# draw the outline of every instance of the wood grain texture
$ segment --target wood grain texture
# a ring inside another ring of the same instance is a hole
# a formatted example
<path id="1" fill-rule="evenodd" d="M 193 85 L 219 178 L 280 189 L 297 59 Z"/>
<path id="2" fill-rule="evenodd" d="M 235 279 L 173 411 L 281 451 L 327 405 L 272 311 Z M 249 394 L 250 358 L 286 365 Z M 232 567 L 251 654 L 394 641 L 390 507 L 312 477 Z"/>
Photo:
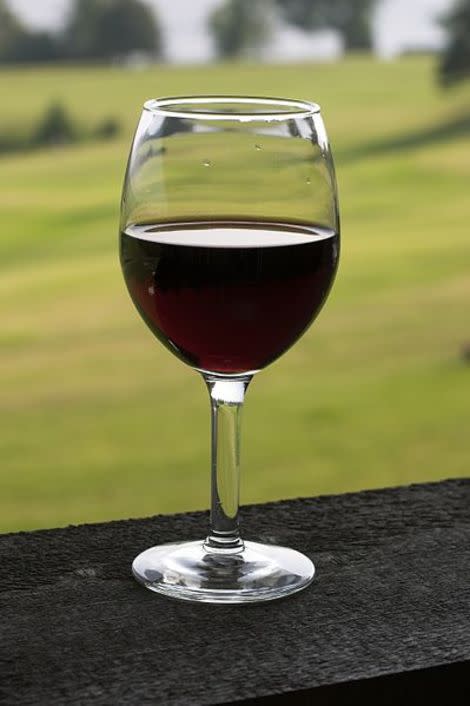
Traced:
<path id="1" fill-rule="evenodd" d="M 304 552 L 316 563 L 317 575 L 312 587 L 288 599 L 263 605 L 238 607 L 180 604 L 148 592 L 132 579 L 129 568 L 134 555 L 153 544 L 205 536 L 207 513 L 193 513 L 0 536 L 0 704 L 212 704 L 284 694 L 470 660 L 470 480 L 453 480 L 440 483 L 250 506 L 242 509 L 243 533 L 248 539 L 285 544 Z"/>

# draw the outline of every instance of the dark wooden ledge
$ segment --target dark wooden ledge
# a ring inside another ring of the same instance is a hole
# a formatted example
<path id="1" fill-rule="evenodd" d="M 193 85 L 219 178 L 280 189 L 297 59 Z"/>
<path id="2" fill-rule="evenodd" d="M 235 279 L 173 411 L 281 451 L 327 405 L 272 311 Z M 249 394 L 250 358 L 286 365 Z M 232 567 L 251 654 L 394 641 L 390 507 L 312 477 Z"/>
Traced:
<path id="1" fill-rule="evenodd" d="M 181 604 L 152 594 L 136 584 L 129 573 L 133 555 L 154 543 L 203 537 L 206 527 L 206 513 L 195 513 L 0 536 L 0 704 L 210 704 L 235 702 L 329 704 L 409 702 L 404 695 L 420 694 L 419 702 L 445 688 L 448 703 L 468 703 L 468 676 L 470 669 L 470 480 L 455 480 L 439 483 L 246 507 L 241 511 L 245 537 L 286 544 L 311 555 L 317 567 L 317 578 L 309 589 L 289 599 L 259 606 L 235 607 Z"/>

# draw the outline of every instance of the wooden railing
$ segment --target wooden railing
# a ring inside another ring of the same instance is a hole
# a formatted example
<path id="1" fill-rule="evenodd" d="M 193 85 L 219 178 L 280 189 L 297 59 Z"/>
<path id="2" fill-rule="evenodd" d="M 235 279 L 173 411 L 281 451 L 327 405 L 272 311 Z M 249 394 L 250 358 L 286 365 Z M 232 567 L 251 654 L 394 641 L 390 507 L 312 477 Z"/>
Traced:
<path id="1" fill-rule="evenodd" d="M 298 704 L 420 704 L 432 696 L 446 696 L 446 703 L 469 703 L 470 645 L 470 480 L 454 480 L 441 483 L 247 506 L 241 511 L 245 537 L 287 545 L 305 552 L 316 564 L 317 574 L 312 586 L 291 598 L 254 606 L 215 606 L 178 603 L 150 593 L 136 583 L 130 575 L 131 560 L 141 550 L 153 544 L 204 536 L 207 514 L 193 513 L 0 536 L 0 704 L 216 704 L 221 703 Z"/>

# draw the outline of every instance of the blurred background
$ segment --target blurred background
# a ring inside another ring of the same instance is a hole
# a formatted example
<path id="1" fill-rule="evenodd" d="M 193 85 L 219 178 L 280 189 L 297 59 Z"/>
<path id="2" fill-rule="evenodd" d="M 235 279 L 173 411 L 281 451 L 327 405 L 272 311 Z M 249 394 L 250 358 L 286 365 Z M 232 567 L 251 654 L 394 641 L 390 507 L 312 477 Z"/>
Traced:
<path id="1" fill-rule="evenodd" d="M 290 352 L 256 378 L 249 391 L 244 417 L 242 503 L 432 480 L 469 474 L 470 346 L 470 197 L 470 0 L 156 0 L 0 0 L 0 209 L 3 226 L 0 241 L 0 422 L 0 531 L 20 530 L 208 507 L 209 499 L 209 405 L 203 381 L 154 340 L 129 301 L 118 263 L 117 236 L 120 190 L 131 139 L 144 99 L 163 95 L 225 93 L 308 98 L 320 103 L 335 154 L 340 191 L 343 233 L 342 260 L 335 287 L 318 321 Z"/>

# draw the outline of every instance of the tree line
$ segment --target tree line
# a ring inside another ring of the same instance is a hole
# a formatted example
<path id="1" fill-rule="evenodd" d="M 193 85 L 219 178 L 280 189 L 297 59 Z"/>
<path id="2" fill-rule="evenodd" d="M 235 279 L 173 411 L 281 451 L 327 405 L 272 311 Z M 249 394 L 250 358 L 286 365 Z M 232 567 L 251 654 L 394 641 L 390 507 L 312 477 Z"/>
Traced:
<path id="1" fill-rule="evenodd" d="M 0 0 L 0 62 L 79 61 L 107 61 L 127 57 L 134 52 L 142 52 L 157 60 L 164 59 L 163 33 L 157 15 L 141 0 L 74 0 L 63 29 L 57 32 L 34 31 L 25 27 L 9 8 L 5 0 Z M 372 17 L 379 0 L 221 0 L 221 4 L 208 17 L 208 27 L 219 57 L 229 58 L 256 54 L 271 38 L 277 21 L 282 20 L 291 25 L 306 30 L 333 29 L 341 35 L 345 51 L 370 51 L 373 46 Z M 443 84 L 448 85 L 470 76 L 470 0 L 455 0 L 453 8 L 440 20 L 447 31 L 447 45 L 443 51 L 438 74 Z"/>
<path id="2" fill-rule="evenodd" d="M 140 0 L 74 0 L 64 26 L 61 30 L 56 32 L 36 31 L 26 28 L 8 7 L 5 0 L 0 0 L 0 61 L 5 63 L 28 62 L 42 62 L 62 60 L 81 61 L 105 61 L 127 56 L 132 52 L 139 51 L 147 53 L 156 59 L 162 59 L 162 35 L 158 19 L 146 4 Z"/>

